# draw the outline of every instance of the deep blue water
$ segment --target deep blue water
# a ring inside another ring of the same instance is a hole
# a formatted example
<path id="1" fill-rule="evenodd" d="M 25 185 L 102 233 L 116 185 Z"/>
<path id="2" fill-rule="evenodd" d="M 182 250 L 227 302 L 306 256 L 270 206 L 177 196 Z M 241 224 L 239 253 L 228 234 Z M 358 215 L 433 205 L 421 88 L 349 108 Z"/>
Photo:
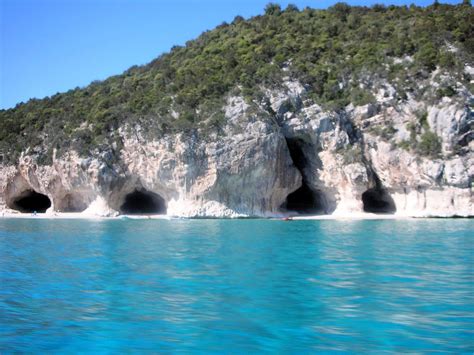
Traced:
<path id="1" fill-rule="evenodd" d="M 383 352 L 409 352 L 446 351 L 460 353 L 474 353 L 474 220 L 344 221 L 202 220 L 119 220 L 105 221 L 0 219 L 0 352 L 18 351 L 37 352 L 102 352 L 153 351 L 164 352 L 217 352 L 238 353 L 264 351 L 286 353 L 308 353 L 318 351 Z"/>

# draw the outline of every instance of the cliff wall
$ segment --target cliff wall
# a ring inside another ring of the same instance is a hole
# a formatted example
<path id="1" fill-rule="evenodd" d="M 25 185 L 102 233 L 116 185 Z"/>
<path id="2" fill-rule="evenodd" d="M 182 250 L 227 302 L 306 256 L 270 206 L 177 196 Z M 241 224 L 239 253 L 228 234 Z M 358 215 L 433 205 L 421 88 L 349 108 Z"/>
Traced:
<path id="1" fill-rule="evenodd" d="M 344 215 L 363 212 L 391 214 L 403 216 L 474 216 L 472 183 L 474 174 L 473 115 L 469 107 L 447 97 L 431 106 L 411 98 L 395 105 L 392 87 L 382 85 L 376 103 L 357 107 L 351 105 L 338 112 L 323 111 L 317 104 L 305 100 L 305 88 L 299 82 L 287 79 L 282 89 L 267 90 L 264 98 L 249 104 L 240 96 L 229 96 L 225 109 L 226 122 L 220 133 L 169 134 L 156 140 L 148 140 L 141 125 L 121 127 L 118 131 L 123 141 L 123 148 L 109 147 L 88 158 L 81 157 L 73 150 L 54 158 L 52 164 L 40 165 L 28 151 L 23 152 L 18 165 L 0 165 L 0 208 L 10 211 L 84 212 L 104 216 L 116 215 L 120 213 L 161 213 L 181 217 L 222 217 L 324 214 Z M 435 154 L 421 154 L 414 146 L 422 148 L 426 137 L 436 137 L 433 147 L 439 151 Z M 42 202 L 38 200 L 44 194 L 51 203 Z"/>

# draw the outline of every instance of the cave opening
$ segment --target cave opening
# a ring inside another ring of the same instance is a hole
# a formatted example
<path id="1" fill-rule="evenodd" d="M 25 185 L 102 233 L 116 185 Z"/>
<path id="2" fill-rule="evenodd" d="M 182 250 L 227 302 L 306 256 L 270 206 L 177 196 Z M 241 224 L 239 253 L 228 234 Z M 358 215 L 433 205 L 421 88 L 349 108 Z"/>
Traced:
<path id="1" fill-rule="evenodd" d="M 298 189 L 292 193 L 288 195 L 286 200 L 282 207 L 284 209 L 289 212 L 295 212 L 304 215 L 327 214 L 327 207 L 326 200 L 324 194 L 320 191 L 315 191 L 310 188 L 307 184 L 303 182 L 302 186 Z"/>
<path id="2" fill-rule="evenodd" d="M 143 190 L 136 190 L 126 195 L 124 202 L 120 208 L 120 212 L 124 214 L 166 214 L 166 204 L 164 199 L 159 195 L 149 191 Z"/>
<path id="3" fill-rule="evenodd" d="M 307 144 L 304 140 L 297 138 L 287 138 L 286 141 L 291 158 L 295 167 L 299 170 L 303 177 L 305 176 L 303 172 L 306 167 L 308 163 L 303 150 L 304 145 Z"/>
<path id="4" fill-rule="evenodd" d="M 381 188 L 371 188 L 366 191 L 362 194 L 363 210 L 366 212 L 380 214 L 392 214 L 396 212 L 396 207 L 394 201 L 387 191 Z"/>
<path id="5" fill-rule="evenodd" d="M 33 190 L 29 190 L 20 195 L 13 203 L 13 209 L 17 210 L 23 213 L 45 213 L 47 209 L 51 207 L 51 200 L 45 195 L 37 192 Z"/>
<path id="6" fill-rule="evenodd" d="M 302 184 L 298 189 L 287 196 L 286 201 L 281 206 L 282 209 L 288 212 L 293 212 L 303 215 L 328 214 L 328 209 L 327 202 L 325 194 L 321 191 L 312 189 L 307 182 L 306 176 L 307 172 L 306 171 L 309 163 L 304 151 L 311 151 L 314 149 L 311 144 L 300 138 L 286 138 L 286 140 L 289 152 L 294 165 L 299 171 L 302 177 Z"/>

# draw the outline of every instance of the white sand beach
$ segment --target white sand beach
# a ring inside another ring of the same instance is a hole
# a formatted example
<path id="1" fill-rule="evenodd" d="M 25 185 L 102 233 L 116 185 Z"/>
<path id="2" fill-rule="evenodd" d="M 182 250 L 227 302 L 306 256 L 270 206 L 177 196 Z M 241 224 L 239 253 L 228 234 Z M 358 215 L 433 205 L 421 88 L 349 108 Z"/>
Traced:
<path id="1" fill-rule="evenodd" d="M 172 216 L 160 214 L 142 215 L 131 215 L 121 214 L 113 216 L 102 216 L 97 214 L 84 212 L 78 213 L 53 212 L 41 213 L 22 213 L 12 210 L 5 210 L 0 213 L 0 218 L 38 219 L 83 219 L 106 220 L 121 220 L 125 219 L 144 220 L 149 220 L 192 219 L 194 217 L 188 217 Z M 381 214 L 353 212 L 355 213 L 323 215 L 278 215 L 263 217 L 254 217 L 250 216 L 247 218 L 255 218 L 281 220 L 394 220 L 403 219 L 428 218 L 441 217 L 439 216 L 409 216 L 398 214 Z M 237 219 L 235 218 L 218 218 L 221 219 Z M 207 217 L 195 217 L 201 219 Z M 216 218 L 211 216 L 207 218 Z M 239 217 L 244 219 L 247 217 Z"/>

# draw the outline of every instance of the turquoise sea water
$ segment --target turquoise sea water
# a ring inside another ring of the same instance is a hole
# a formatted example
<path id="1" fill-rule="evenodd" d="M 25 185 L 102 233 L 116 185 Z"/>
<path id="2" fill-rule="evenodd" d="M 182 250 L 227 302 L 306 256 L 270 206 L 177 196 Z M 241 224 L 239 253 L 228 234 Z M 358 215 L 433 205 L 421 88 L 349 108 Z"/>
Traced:
<path id="1" fill-rule="evenodd" d="M 0 352 L 20 351 L 33 352 L 125 352 L 129 351 L 242 353 L 253 352 L 308 353 L 334 351 L 357 352 L 411 352 L 446 351 L 458 353 L 473 353 L 474 346 L 474 220 L 331 221 L 215 220 L 114 220 L 109 221 L 69 220 L 0 219 Z"/>

